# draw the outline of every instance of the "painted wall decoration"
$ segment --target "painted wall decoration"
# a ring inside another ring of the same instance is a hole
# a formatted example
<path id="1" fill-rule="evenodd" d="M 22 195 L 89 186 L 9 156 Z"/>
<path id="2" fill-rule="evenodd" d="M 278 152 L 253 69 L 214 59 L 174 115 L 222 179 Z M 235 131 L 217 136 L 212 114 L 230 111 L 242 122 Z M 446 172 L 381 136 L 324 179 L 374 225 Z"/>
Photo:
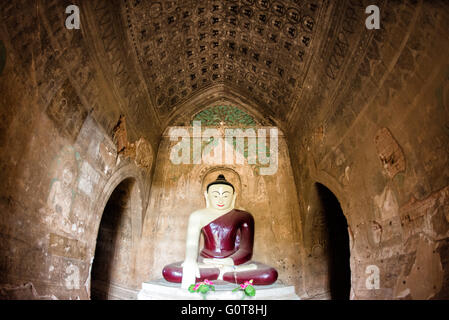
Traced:
<path id="1" fill-rule="evenodd" d="M 202 111 L 196 114 L 192 120 L 192 121 L 201 121 L 201 126 L 233 126 L 242 127 L 255 126 L 256 122 L 252 116 L 241 110 L 237 107 L 233 106 L 213 106 Z"/>
<path id="2" fill-rule="evenodd" d="M 69 139 L 73 142 L 75 142 L 84 122 L 88 115 L 88 113 L 85 109 L 76 91 L 67 79 L 58 91 L 57 91 L 52 100 L 47 107 L 45 111 L 47 115 L 53 122 L 57 130 L 65 137 Z"/>
<path id="3" fill-rule="evenodd" d="M 54 163 L 51 183 L 49 195 L 47 199 L 47 205 L 56 215 L 59 219 L 68 220 L 72 209 L 73 201 L 76 195 L 76 188 L 79 178 L 80 166 L 81 158 L 78 152 L 75 151 L 73 147 L 67 145 L 60 153 Z"/>

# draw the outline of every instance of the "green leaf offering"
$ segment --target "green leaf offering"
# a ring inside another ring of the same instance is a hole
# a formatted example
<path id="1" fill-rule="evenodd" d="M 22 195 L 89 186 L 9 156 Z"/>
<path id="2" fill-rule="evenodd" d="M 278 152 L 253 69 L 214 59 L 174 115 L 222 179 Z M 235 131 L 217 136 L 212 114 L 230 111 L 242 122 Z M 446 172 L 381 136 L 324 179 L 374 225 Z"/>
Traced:
<path id="1" fill-rule="evenodd" d="M 192 293 L 195 292 L 195 284 L 193 284 L 189 286 L 188 291 Z"/>
<path id="2" fill-rule="evenodd" d="M 247 286 L 244 290 L 246 294 L 246 295 L 251 296 L 255 296 L 256 292 L 255 288 L 252 286 L 251 285 Z"/>
<path id="3" fill-rule="evenodd" d="M 201 285 L 198 290 L 199 290 L 200 293 L 205 294 L 209 291 L 209 286 L 207 285 Z"/>

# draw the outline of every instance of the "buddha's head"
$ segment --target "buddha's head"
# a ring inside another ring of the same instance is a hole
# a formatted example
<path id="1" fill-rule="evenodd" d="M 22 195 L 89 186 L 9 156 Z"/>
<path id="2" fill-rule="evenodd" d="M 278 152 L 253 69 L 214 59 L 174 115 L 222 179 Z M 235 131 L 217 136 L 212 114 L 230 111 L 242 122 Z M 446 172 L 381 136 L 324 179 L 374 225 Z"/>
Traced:
<path id="1" fill-rule="evenodd" d="M 221 211 L 233 209 L 235 204 L 236 195 L 235 190 L 232 184 L 225 179 L 224 175 L 220 174 L 215 181 L 208 184 L 205 194 L 207 208 L 210 208 Z"/>

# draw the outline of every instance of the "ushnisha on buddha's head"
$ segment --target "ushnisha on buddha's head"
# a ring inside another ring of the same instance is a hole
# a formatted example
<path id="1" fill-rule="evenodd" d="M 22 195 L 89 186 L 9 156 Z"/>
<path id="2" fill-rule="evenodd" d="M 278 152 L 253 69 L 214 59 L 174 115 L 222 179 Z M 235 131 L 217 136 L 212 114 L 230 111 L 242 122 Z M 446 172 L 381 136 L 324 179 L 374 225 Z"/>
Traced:
<path id="1" fill-rule="evenodd" d="M 209 183 L 205 192 L 205 196 L 206 200 L 207 208 L 210 208 L 221 211 L 233 209 L 235 203 L 236 195 L 234 187 L 231 183 L 227 181 L 224 175 L 220 174 L 215 181 Z"/>

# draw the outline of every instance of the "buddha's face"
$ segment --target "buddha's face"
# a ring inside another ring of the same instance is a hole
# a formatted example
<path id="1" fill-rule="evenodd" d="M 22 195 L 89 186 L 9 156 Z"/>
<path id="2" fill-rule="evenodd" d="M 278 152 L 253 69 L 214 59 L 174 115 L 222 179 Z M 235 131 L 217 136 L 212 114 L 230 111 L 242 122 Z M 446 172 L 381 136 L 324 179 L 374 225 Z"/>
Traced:
<path id="1" fill-rule="evenodd" d="M 211 186 L 210 186 L 206 195 L 208 202 L 208 204 L 211 208 L 219 210 L 226 210 L 231 208 L 233 204 L 234 196 L 234 192 L 232 187 L 227 185 L 221 184 L 216 184 Z"/>

